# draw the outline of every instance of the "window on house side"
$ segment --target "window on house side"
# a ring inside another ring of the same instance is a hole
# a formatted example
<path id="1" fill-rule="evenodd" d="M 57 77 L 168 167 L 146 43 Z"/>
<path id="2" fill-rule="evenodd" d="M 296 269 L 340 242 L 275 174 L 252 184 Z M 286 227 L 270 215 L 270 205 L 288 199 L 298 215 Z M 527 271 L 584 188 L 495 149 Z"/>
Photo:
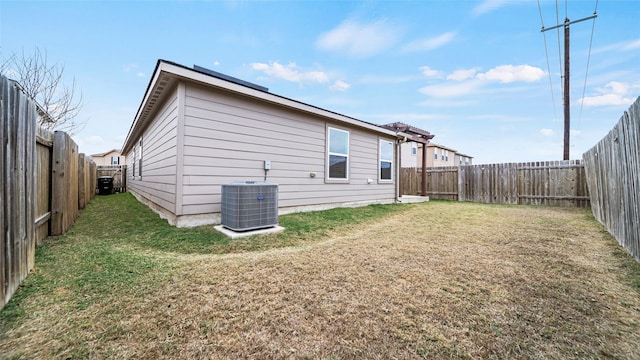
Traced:
<path id="1" fill-rule="evenodd" d="M 327 156 L 328 166 L 328 179 L 333 180 L 348 180 L 349 156 L 349 132 L 342 130 L 328 127 L 328 152 Z"/>
<path id="2" fill-rule="evenodd" d="M 137 153 L 135 145 L 133 148 L 133 156 L 132 173 L 132 177 L 134 181 L 136 178 L 136 171 Z"/>
<path id="3" fill-rule="evenodd" d="M 413 142 L 415 143 L 412 143 L 411 148 L 411 154 L 413 155 L 417 155 L 417 143 Z"/>
<path id="4" fill-rule="evenodd" d="M 139 158 L 138 171 L 138 175 L 141 179 L 142 173 L 142 164 L 143 148 L 143 144 L 142 139 L 141 137 L 139 144 L 139 153 L 140 151 Z"/>
<path id="5" fill-rule="evenodd" d="M 111 159 L 111 164 L 114 165 L 119 165 L 119 157 L 117 156 L 112 156 Z"/>
<path id="6" fill-rule="evenodd" d="M 391 141 L 381 140 L 379 144 L 380 150 L 380 163 L 379 180 L 389 181 L 392 180 L 392 175 L 393 153 L 393 144 Z"/>

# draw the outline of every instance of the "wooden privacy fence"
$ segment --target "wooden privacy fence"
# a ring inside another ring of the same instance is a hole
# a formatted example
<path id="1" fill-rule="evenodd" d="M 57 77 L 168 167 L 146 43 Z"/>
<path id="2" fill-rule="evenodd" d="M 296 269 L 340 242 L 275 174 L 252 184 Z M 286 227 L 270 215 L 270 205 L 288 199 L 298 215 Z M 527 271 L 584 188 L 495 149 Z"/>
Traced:
<path id="1" fill-rule="evenodd" d="M 545 205 L 579 207 L 589 207 L 589 201 L 587 185 L 585 178 L 584 167 L 578 159 L 570 161 L 558 161 L 477 165 L 466 165 L 451 167 L 427 168 L 427 194 L 430 198 L 487 203 L 512 204 Z M 420 169 L 412 168 L 403 169 L 401 177 L 403 194 L 411 195 L 420 194 L 421 183 Z"/>
<path id="2" fill-rule="evenodd" d="M 38 128 L 37 121 L 40 115 L 36 104 L 23 93 L 17 83 L 2 76 L 0 80 L 0 152 L 1 167 L 0 172 L 0 264 L 0 310 L 7 303 L 22 281 L 35 264 L 35 248 L 47 235 L 60 235 L 67 231 L 77 217 L 80 209 L 86 205 L 95 195 L 95 162 L 79 153 L 77 146 L 66 133 L 57 131 L 54 133 Z"/>
<path id="3" fill-rule="evenodd" d="M 598 143 L 583 155 L 590 192 L 593 215 L 636 260 L 640 262 L 640 96 L 634 103 L 609 133 Z"/>
<path id="4" fill-rule="evenodd" d="M 108 165 L 106 166 L 97 166 L 97 177 L 108 176 L 113 178 L 113 183 L 114 191 L 119 192 L 126 192 L 126 181 L 127 165 Z"/>

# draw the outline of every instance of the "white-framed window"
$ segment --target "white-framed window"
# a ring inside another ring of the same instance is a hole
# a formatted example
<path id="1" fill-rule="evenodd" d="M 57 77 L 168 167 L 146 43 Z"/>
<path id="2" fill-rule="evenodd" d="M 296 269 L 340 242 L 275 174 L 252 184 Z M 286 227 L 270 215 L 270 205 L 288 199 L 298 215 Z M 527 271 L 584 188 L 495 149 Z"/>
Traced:
<path id="1" fill-rule="evenodd" d="M 379 181 L 392 181 L 393 179 L 392 175 L 394 146 L 392 141 L 384 140 L 379 140 Z"/>
<path id="2" fill-rule="evenodd" d="M 143 143 L 142 138 L 140 138 L 139 145 L 139 149 L 138 168 L 138 175 L 141 179 L 142 173 L 142 166 L 143 148 Z"/>
<path id="3" fill-rule="evenodd" d="M 449 152 L 448 150 L 445 150 L 445 161 L 448 162 L 448 158 Z"/>
<path id="4" fill-rule="evenodd" d="M 327 180 L 348 180 L 349 176 L 349 132 L 344 130 L 330 127 L 327 127 Z"/>
<path id="5" fill-rule="evenodd" d="M 133 152 L 133 156 L 132 173 L 132 177 L 134 181 L 136 178 L 136 170 L 137 154 L 137 150 L 135 146 L 134 145 L 132 152 Z"/>
<path id="6" fill-rule="evenodd" d="M 434 149 L 434 160 L 438 160 L 438 149 Z"/>
<path id="7" fill-rule="evenodd" d="M 411 155 L 415 156 L 416 154 L 417 156 L 417 143 L 413 142 L 411 144 Z"/>
<path id="8" fill-rule="evenodd" d="M 120 163 L 120 157 L 118 156 L 112 156 L 111 159 L 111 165 L 119 165 Z"/>

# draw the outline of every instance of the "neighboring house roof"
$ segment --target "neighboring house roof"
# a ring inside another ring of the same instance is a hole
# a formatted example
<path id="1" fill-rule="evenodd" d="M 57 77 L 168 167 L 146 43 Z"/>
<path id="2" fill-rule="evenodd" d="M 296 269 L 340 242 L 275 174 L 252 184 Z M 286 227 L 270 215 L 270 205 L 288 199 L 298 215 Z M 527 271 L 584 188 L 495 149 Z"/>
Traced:
<path id="1" fill-rule="evenodd" d="M 107 151 L 108 152 L 93 154 L 89 156 L 93 157 L 103 157 L 111 153 L 115 152 L 119 154 L 120 154 L 120 151 L 116 149 L 114 149 Z"/>
<path id="2" fill-rule="evenodd" d="M 473 156 L 468 155 L 461 153 L 460 154 L 459 152 L 455 154 L 458 156 L 463 156 L 469 158 L 473 158 Z"/>
<path id="3" fill-rule="evenodd" d="M 458 151 L 454 149 L 449 147 L 434 143 L 430 143 L 426 146 L 429 147 L 435 147 L 450 151 L 458 153 L 456 152 Z"/>
<path id="4" fill-rule="evenodd" d="M 157 64 L 146 91 L 123 146 L 121 153 L 125 154 L 134 146 L 136 141 L 153 118 L 153 116 L 169 92 L 178 81 L 185 80 L 239 94 L 256 99 L 320 116 L 348 125 L 366 129 L 386 135 L 399 136 L 409 136 L 411 134 L 399 133 L 372 123 L 360 120 L 285 97 L 271 93 L 266 88 L 206 69 L 197 66 L 190 68 L 183 65 L 160 59 Z"/>

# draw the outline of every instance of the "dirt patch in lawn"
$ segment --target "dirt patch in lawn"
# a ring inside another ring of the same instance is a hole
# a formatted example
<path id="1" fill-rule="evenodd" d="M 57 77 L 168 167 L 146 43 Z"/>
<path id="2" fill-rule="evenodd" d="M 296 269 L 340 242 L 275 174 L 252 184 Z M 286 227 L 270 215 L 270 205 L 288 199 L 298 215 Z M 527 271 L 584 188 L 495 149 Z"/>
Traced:
<path id="1" fill-rule="evenodd" d="M 161 271 L 149 271 L 143 279 L 115 291 L 102 301 L 77 310 L 64 303 L 47 303 L 47 295 L 40 295 L 37 312 L 0 336 L 0 353 L 27 358 L 73 357 L 154 358 L 541 358 L 610 358 L 632 359 L 640 357 L 640 294 L 629 282 L 640 273 L 636 265 L 622 266 L 625 259 L 614 240 L 595 222 L 588 211 L 558 208 L 494 206 L 460 203 L 436 202 L 410 206 L 381 220 L 329 231 L 324 241 L 280 249 L 224 255 L 154 253 L 150 250 L 135 255 L 157 260 Z M 136 251 L 120 247 L 120 251 Z"/>

